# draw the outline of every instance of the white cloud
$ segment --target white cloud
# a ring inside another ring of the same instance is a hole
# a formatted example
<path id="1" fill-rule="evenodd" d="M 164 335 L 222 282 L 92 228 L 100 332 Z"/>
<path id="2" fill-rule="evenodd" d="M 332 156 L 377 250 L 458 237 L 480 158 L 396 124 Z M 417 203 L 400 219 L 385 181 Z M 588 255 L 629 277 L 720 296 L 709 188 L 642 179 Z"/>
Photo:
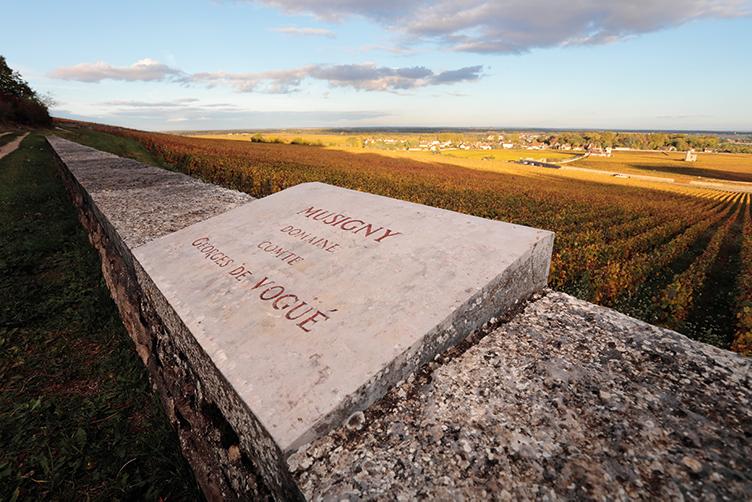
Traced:
<path id="1" fill-rule="evenodd" d="M 463 82 L 474 82 L 480 79 L 483 66 L 474 66 L 451 71 L 445 71 L 438 74 L 424 67 L 394 68 L 377 66 L 372 62 L 362 64 L 328 65 L 308 65 L 300 68 L 253 73 L 201 72 L 185 78 L 185 82 L 202 83 L 210 87 L 225 85 L 232 87 L 237 92 L 262 92 L 280 94 L 295 92 L 306 78 L 325 81 L 334 87 L 350 87 L 358 90 L 394 92 L 435 85 L 448 85 Z"/>
<path id="2" fill-rule="evenodd" d="M 48 72 L 46 76 L 53 78 L 86 82 L 97 82 L 108 79 L 130 81 L 158 81 L 178 77 L 183 73 L 179 70 L 168 66 L 148 58 L 146 58 L 130 66 L 124 67 L 116 67 L 104 62 L 90 63 L 82 63 L 72 66 L 60 67 Z"/>
<path id="3" fill-rule="evenodd" d="M 258 73 L 233 73 L 221 71 L 217 72 L 198 72 L 192 75 L 185 77 L 184 82 L 205 84 L 208 88 L 212 88 L 218 85 L 227 85 L 231 87 L 237 92 L 265 92 L 275 94 L 284 94 L 292 92 L 296 88 L 300 86 L 302 80 L 307 77 L 312 65 L 296 69 L 266 71 Z"/>
<path id="4" fill-rule="evenodd" d="M 245 0 L 274 7 L 291 14 L 313 14 L 321 20 L 342 21 L 354 16 L 365 18 L 382 25 L 394 33 L 403 44 L 430 41 L 448 50 L 482 53 L 522 53 L 534 48 L 570 45 L 600 45 L 628 39 L 633 36 L 657 31 L 700 20 L 743 17 L 752 15 L 752 3 L 748 0 L 580 0 L 567 2 L 560 0 L 442 0 L 431 2 L 420 0 L 384 0 L 377 2 L 370 0 Z"/>
<path id="5" fill-rule="evenodd" d="M 416 4 L 422 0 L 381 0 L 377 2 L 369 0 L 251 0 L 244 0 L 251 3 L 258 3 L 277 8 L 288 14 L 298 15 L 312 13 L 322 20 L 341 22 L 345 18 L 355 14 L 370 18 L 378 17 L 389 18 L 403 6 L 407 6 L 411 3 Z"/>
<path id="6" fill-rule="evenodd" d="M 358 90 L 395 92 L 435 85 L 449 85 L 462 82 L 475 82 L 481 78 L 482 66 L 474 66 L 437 73 L 423 66 L 396 68 L 378 66 L 374 63 L 333 65 L 309 65 L 298 68 L 268 71 L 256 73 L 200 72 L 190 75 L 175 68 L 170 68 L 147 58 L 130 67 L 118 68 L 101 62 L 94 65 L 83 63 L 70 67 L 62 67 L 49 72 L 48 76 L 60 79 L 96 82 L 106 79 L 130 81 L 135 80 L 170 80 L 186 84 L 203 84 L 210 88 L 220 85 L 231 87 L 235 92 L 263 92 L 273 94 L 287 94 L 298 91 L 305 79 L 322 80 L 334 87 L 350 87 Z M 114 106 L 141 107 L 172 107 L 191 102 L 191 97 L 168 102 L 112 101 L 100 104 Z M 142 66 L 146 66 L 154 71 L 146 72 Z"/>
<path id="7" fill-rule="evenodd" d="M 97 105 L 110 106 L 117 106 L 137 108 L 163 108 L 180 107 L 184 106 L 188 103 L 198 102 L 199 100 L 195 98 L 180 98 L 170 101 L 155 101 L 149 102 L 129 100 L 116 100 L 96 103 Z"/>
<path id="8" fill-rule="evenodd" d="M 428 52 L 427 50 L 423 50 L 411 48 L 394 47 L 390 46 L 373 44 L 361 46 L 360 49 L 361 52 L 370 52 L 383 51 L 398 55 L 411 55 L 415 54 Z"/>
<path id="9" fill-rule="evenodd" d="M 311 28 L 306 28 L 289 27 L 285 28 L 273 28 L 268 30 L 272 32 L 277 32 L 289 37 L 302 38 L 306 38 L 316 36 L 321 36 L 329 38 L 334 38 L 335 34 L 330 30 Z"/>

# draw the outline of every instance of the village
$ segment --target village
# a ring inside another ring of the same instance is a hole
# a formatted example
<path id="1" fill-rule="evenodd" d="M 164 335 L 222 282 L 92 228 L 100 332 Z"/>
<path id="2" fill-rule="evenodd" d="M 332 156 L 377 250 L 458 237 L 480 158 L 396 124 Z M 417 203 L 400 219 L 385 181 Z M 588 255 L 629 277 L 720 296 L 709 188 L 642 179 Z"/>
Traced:
<path id="1" fill-rule="evenodd" d="M 429 139 L 423 137 L 415 138 L 404 137 L 372 136 L 367 138 L 353 137 L 348 138 L 348 146 L 358 146 L 382 150 L 390 150 L 405 149 L 411 151 L 431 151 L 437 153 L 454 150 L 475 150 L 518 149 L 536 151 L 549 150 L 579 152 L 593 156 L 611 157 L 613 151 L 648 150 L 666 152 L 687 151 L 686 161 L 695 161 L 697 152 L 712 153 L 723 151 L 717 137 L 711 136 L 697 137 L 680 134 L 670 135 L 663 133 L 592 133 L 574 133 L 552 134 L 530 133 L 497 134 L 477 135 L 473 138 L 466 138 L 464 134 L 452 133 L 440 133 Z"/>

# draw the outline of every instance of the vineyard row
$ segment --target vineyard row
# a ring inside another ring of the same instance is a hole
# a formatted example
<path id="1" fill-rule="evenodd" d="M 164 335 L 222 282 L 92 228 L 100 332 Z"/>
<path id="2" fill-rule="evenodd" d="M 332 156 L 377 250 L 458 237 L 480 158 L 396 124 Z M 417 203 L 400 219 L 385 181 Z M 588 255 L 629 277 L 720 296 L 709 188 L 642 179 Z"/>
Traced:
<path id="1" fill-rule="evenodd" d="M 738 193 L 622 180 L 607 181 L 581 173 L 564 175 L 544 168 L 503 164 L 495 171 L 449 164 L 444 158 L 435 161 L 326 148 L 190 138 L 132 131 L 106 130 L 138 140 L 149 151 L 183 172 L 260 197 L 300 183 L 316 181 L 483 217 L 556 231 L 549 283 L 553 288 L 575 292 L 584 299 L 609 306 L 633 294 L 652 276 L 663 271 L 683 255 L 709 231 L 716 230 L 706 250 L 656 298 L 656 308 L 665 313 L 664 325 L 680 327 L 735 220 L 740 213 L 744 219 L 743 269 L 738 281 L 739 294 L 733 305 L 740 325 L 734 346 L 739 351 L 749 351 L 752 340 L 752 237 L 750 233 L 749 197 Z"/>

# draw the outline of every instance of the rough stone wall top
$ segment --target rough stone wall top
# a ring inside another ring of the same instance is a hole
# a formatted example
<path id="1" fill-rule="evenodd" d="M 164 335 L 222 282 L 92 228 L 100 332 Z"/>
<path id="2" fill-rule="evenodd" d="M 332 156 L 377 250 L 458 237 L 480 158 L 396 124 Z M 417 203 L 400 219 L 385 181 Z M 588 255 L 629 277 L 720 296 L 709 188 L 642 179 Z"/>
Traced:
<path id="1" fill-rule="evenodd" d="M 436 363 L 389 393 L 362 416 L 353 416 L 349 424 L 293 454 L 287 462 L 308 499 L 365 499 L 410 500 L 423 498 L 523 500 L 527 499 L 666 500 L 743 500 L 752 498 L 752 418 L 751 359 L 706 345 L 561 293 L 552 292 L 528 304 L 524 311 L 455 358 Z"/>
<path id="2" fill-rule="evenodd" d="M 66 163 L 78 182 L 83 185 L 98 207 L 107 217 L 123 240 L 131 249 L 254 200 L 250 195 L 203 182 L 186 175 L 149 166 L 134 160 L 123 158 L 56 137 L 51 136 L 48 140 L 62 160 Z"/>

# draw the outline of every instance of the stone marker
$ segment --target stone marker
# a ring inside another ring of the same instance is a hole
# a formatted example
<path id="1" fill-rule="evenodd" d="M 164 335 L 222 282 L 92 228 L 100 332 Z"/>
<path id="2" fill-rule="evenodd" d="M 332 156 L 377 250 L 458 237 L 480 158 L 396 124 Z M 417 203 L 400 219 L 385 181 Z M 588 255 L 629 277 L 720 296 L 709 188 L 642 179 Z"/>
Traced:
<path id="1" fill-rule="evenodd" d="M 364 409 L 418 367 L 456 343 L 509 306 L 546 285 L 554 236 L 551 232 L 466 215 L 316 183 L 296 186 L 135 248 L 134 255 L 215 365 L 286 456 Z"/>

